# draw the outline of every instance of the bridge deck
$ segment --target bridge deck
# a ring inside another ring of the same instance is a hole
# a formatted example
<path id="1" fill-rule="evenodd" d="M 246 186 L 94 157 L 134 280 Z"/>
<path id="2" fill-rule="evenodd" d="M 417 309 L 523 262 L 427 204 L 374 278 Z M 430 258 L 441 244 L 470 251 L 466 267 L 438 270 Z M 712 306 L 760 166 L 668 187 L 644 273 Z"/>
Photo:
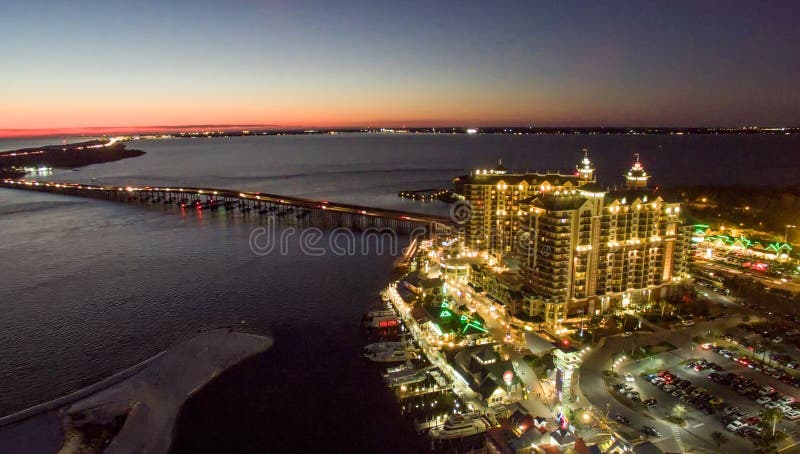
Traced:
<path id="1" fill-rule="evenodd" d="M 211 199 L 235 200 L 288 206 L 312 210 L 322 210 L 333 213 L 339 213 L 397 221 L 402 221 L 414 224 L 434 224 L 449 225 L 453 222 L 447 217 L 350 204 L 328 201 L 321 201 L 292 196 L 254 192 L 248 192 L 214 188 L 130 186 L 124 187 L 91 185 L 72 183 L 44 182 L 20 179 L 5 179 L 0 182 L 1 187 L 49 192 L 66 192 L 73 195 L 90 195 L 94 193 L 142 195 L 146 193 L 183 195 Z"/>

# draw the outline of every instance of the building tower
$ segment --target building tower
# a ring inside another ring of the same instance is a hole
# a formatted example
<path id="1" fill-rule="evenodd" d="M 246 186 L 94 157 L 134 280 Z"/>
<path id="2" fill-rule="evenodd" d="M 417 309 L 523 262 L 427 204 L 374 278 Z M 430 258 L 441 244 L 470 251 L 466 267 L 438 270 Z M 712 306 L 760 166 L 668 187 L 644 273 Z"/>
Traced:
<path id="1" fill-rule="evenodd" d="M 647 187 L 647 182 L 650 177 L 645 170 L 640 161 L 638 152 L 635 155 L 635 162 L 625 177 L 626 179 L 626 185 L 627 189 L 643 189 Z"/>
<path id="2" fill-rule="evenodd" d="M 576 166 L 581 183 L 593 183 L 596 181 L 595 170 L 592 163 L 588 157 L 588 149 L 583 149 L 584 156 L 581 162 Z"/>

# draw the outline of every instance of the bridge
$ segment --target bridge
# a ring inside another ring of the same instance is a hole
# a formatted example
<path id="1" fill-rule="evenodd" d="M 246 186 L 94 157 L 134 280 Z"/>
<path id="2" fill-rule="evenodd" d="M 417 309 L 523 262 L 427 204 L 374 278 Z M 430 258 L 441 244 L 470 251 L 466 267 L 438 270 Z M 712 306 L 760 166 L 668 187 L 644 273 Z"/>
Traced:
<path id="1" fill-rule="evenodd" d="M 230 215 L 238 211 L 244 215 L 271 216 L 332 228 L 337 227 L 391 229 L 400 234 L 408 234 L 421 228 L 430 233 L 445 233 L 452 229 L 452 220 L 448 217 L 415 213 L 327 201 L 321 201 L 297 197 L 256 192 L 243 192 L 226 189 L 185 187 L 109 186 L 51 182 L 21 179 L 2 179 L 0 187 L 121 201 L 178 206 L 181 210 L 214 211 L 222 210 Z"/>

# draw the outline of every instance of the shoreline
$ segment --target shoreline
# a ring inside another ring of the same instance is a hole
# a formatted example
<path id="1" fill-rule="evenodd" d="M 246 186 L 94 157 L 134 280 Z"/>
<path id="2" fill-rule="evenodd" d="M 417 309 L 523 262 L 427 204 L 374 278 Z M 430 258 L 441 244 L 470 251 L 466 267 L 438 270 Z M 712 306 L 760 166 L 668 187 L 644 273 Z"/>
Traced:
<path id="1" fill-rule="evenodd" d="M 36 438 L 35 427 L 41 427 L 45 420 L 55 418 L 60 421 L 60 449 L 68 449 L 95 444 L 99 441 L 84 431 L 87 426 L 108 428 L 123 420 L 121 426 L 107 431 L 103 443 L 107 443 L 106 452 L 168 452 L 174 438 L 174 431 L 180 411 L 188 399 L 220 375 L 243 361 L 271 348 L 273 340 L 269 337 L 237 332 L 229 328 L 206 331 L 180 342 L 144 361 L 119 372 L 94 384 L 53 400 L 36 405 L 0 418 L 0 444 L 8 437 L 19 436 L 20 430 Z"/>
<path id="2" fill-rule="evenodd" d="M 63 145 L 51 145 L 0 152 L 0 178 L 19 178 L 24 176 L 28 173 L 24 168 L 39 167 L 45 167 L 63 169 L 72 169 L 137 157 L 147 154 L 143 150 L 128 149 L 125 143 L 112 139 L 107 140 L 93 140 Z"/>

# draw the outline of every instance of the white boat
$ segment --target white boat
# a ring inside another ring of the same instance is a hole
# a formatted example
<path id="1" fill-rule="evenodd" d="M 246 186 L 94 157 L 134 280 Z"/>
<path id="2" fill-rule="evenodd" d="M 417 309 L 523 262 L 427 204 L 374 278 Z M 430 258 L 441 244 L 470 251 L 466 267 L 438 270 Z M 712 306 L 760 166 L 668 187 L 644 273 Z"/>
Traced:
<path id="1" fill-rule="evenodd" d="M 389 316 L 393 316 L 395 315 L 395 311 L 390 309 L 387 309 L 383 310 L 375 310 L 371 311 L 366 314 L 365 319 L 371 319 L 377 317 Z"/>
<path id="2" fill-rule="evenodd" d="M 388 386 L 398 386 L 411 384 L 416 383 L 423 381 L 427 378 L 427 374 L 423 371 L 415 371 L 415 373 L 410 374 L 402 376 L 394 377 L 385 381 Z"/>
<path id="3" fill-rule="evenodd" d="M 381 342 L 377 343 L 370 344 L 364 347 L 365 353 L 375 353 L 389 351 L 387 350 L 402 348 L 406 346 L 406 342 Z"/>
<path id="4" fill-rule="evenodd" d="M 424 367 L 419 369 L 409 368 L 405 369 L 395 372 L 383 375 L 384 380 L 387 384 L 391 384 L 397 381 L 405 379 L 417 375 L 422 375 L 423 379 L 426 375 L 426 373 L 431 367 Z"/>
<path id="5" fill-rule="evenodd" d="M 447 439 L 462 438 L 484 432 L 489 428 L 488 421 L 481 416 L 472 414 L 462 415 L 461 414 L 450 416 L 443 426 L 433 428 L 429 433 L 430 437 L 436 439 Z"/>
<path id="6" fill-rule="evenodd" d="M 414 358 L 413 354 L 404 349 L 391 349 L 391 350 L 384 352 L 371 353 L 365 354 L 365 357 L 370 360 L 376 362 L 395 362 L 406 361 Z"/>
<path id="7" fill-rule="evenodd" d="M 387 368 L 383 376 L 385 378 L 397 373 L 413 369 L 415 367 L 410 363 L 405 363 L 400 365 Z"/>

